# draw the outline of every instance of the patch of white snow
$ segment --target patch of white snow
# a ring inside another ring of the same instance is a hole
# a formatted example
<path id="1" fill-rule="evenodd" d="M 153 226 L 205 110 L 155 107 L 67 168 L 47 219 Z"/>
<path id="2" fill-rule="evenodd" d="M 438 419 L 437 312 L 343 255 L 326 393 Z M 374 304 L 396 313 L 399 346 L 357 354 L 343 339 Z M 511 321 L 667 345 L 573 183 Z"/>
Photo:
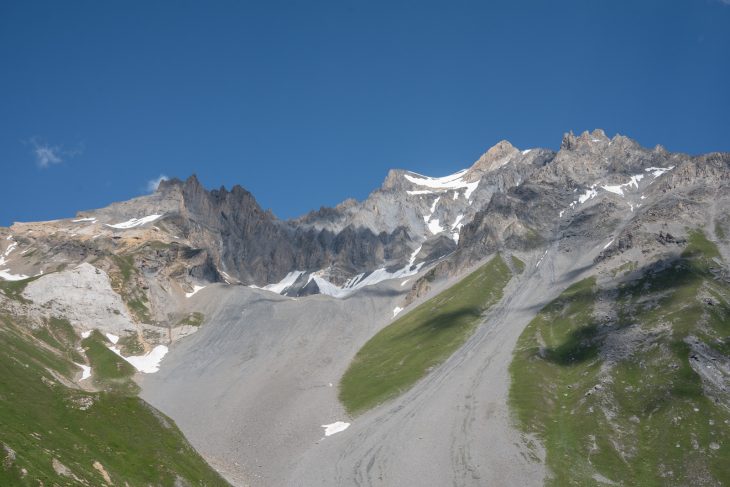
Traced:
<path id="1" fill-rule="evenodd" d="M 82 377 L 78 380 L 81 381 L 88 379 L 91 375 L 91 367 L 89 366 L 73 362 L 79 367 L 82 368 Z"/>
<path id="2" fill-rule="evenodd" d="M 644 178 L 644 174 L 639 174 L 631 177 L 630 181 L 626 183 L 618 185 L 605 185 L 601 187 L 605 190 L 617 194 L 624 197 L 624 188 L 635 187 L 637 190 L 639 187 L 639 182 Z"/>
<path id="3" fill-rule="evenodd" d="M 357 290 L 367 286 L 370 286 L 391 279 L 397 279 L 414 275 L 418 273 L 423 265 L 423 262 L 416 265 L 409 264 L 404 267 L 393 272 L 389 272 L 384 268 L 376 269 L 365 277 L 357 279 L 354 284 L 352 279 L 346 283 L 343 287 L 338 286 L 313 272 L 309 277 L 309 281 L 314 280 L 318 287 L 321 294 L 323 294 L 338 298 L 343 298 L 349 296 Z"/>
<path id="4" fill-rule="evenodd" d="M 186 298 L 190 298 L 191 297 L 201 290 L 205 288 L 207 286 L 203 286 L 193 285 L 193 291 L 188 293 L 185 293 Z"/>
<path id="5" fill-rule="evenodd" d="M 416 173 L 406 174 L 404 176 L 407 180 L 417 185 L 437 189 L 457 189 L 466 188 L 465 194 L 465 198 L 469 199 L 470 196 L 477 187 L 479 182 L 478 181 L 471 183 L 465 181 L 463 177 L 468 170 L 465 169 L 451 175 L 439 178 L 434 178 L 421 175 Z"/>
<path id="6" fill-rule="evenodd" d="M 347 429 L 350 425 L 350 423 L 339 421 L 331 424 L 323 425 L 322 426 L 325 430 L 325 436 L 330 436 L 337 433 L 341 432 Z"/>
<path id="7" fill-rule="evenodd" d="M 133 218 L 124 222 L 119 223 L 115 224 L 107 224 L 105 225 L 112 228 L 121 229 L 127 229 L 139 226 L 157 220 L 164 215 L 158 214 L 155 214 L 147 216 L 137 219 L 138 218 Z"/>
<path id="8" fill-rule="evenodd" d="M 27 279 L 31 276 L 29 276 L 21 274 L 13 274 L 7 271 L 9 270 L 7 269 L 3 270 L 0 270 L 0 278 L 7 281 L 17 281 Z"/>
<path id="9" fill-rule="evenodd" d="M 430 232 L 435 235 L 443 231 L 444 231 L 444 229 L 439 223 L 439 219 L 433 219 L 435 220 L 430 220 L 427 224 L 427 226 Z"/>
<path id="10" fill-rule="evenodd" d="M 294 284 L 299 277 L 305 272 L 303 271 L 292 271 L 287 274 L 282 280 L 277 283 L 267 285 L 263 287 L 264 290 L 268 290 L 277 293 L 281 293 Z"/>
<path id="11" fill-rule="evenodd" d="M 670 166 L 666 168 L 658 167 L 651 167 L 643 169 L 647 172 L 653 173 L 652 174 L 655 179 L 656 178 L 669 171 L 673 170 L 676 166 Z"/>
<path id="12" fill-rule="evenodd" d="M 145 373 L 154 373 L 158 371 L 160 363 L 168 351 L 168 347 L 161 345 L 157 345 L 152 351 L 145 355 L 141 356 L 136 356 L 124 357 L 121 352 L 117 347 L 107 347 L 112 351 L 131 364 L 140 372 Z"/>
<path id="13" fill-rule="evenodd" d="M 536 268 L 538 268 L 541 263 L 546 255 L 548 251 L 546 250 L 542 256 L 541 256 L 536 265 Z"/>

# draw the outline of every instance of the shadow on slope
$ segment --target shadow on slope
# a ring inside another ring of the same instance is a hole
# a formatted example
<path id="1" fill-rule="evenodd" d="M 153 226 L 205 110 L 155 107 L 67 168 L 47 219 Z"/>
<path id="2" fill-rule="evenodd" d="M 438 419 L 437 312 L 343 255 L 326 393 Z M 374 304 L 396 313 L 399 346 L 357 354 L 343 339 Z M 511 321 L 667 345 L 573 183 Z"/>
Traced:
<path id="1" fill-rule="evenodd" d="M 719 267 L 717 249 L 699 232 L 692 232 L 686 249 L 678 259 L 660 261 L 630 274 L 635 278 L 627 282 L 615 279 L 599 287 L 594 277 L 577 282 L 539 312 L 521 334 L 510 369 L 511 378 L 510 401 L 517 422 L 524 431 L 537 434 L 545 444 L 548 464 L 553 474 L 548 485 L 601 485 L 611 481 L 624 485 L 730 485 L 730 470 L 726 460 L 730 454 L 730 399 L 726 388 L 728 364 L 727 347 L 730 342 L 730 284 L 715 277 L 714 268 Z"/>

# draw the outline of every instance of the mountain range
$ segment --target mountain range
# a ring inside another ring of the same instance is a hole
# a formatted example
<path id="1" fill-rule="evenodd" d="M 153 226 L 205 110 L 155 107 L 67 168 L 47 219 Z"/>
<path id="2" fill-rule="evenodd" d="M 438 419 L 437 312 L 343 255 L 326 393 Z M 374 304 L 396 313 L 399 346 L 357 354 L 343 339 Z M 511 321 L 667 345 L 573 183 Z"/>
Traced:
<path id="1" fill-rule="evenodd" d="M 154 193 L 54 221 L 19 223 L 0 229 L 0 337 L 3 343 L 0 438 L 5 453 L 0 479 L 6 485 L 378 485 L 730 485 L 730 171 L 730 153 L 690 155 L 643 147 L 628 137 L 596 131 L 564 135 L 559 150 L 515 147 L 501 140 L 464 171 L 437 178 L 395 168 L 364 201 L 350 200 L 285 221 L 264 210 L 242 186 L 207 190 L 195 176 L 162 181 Z M 145 430 L 157 443 L 145 444 L 134 435 Z"/>

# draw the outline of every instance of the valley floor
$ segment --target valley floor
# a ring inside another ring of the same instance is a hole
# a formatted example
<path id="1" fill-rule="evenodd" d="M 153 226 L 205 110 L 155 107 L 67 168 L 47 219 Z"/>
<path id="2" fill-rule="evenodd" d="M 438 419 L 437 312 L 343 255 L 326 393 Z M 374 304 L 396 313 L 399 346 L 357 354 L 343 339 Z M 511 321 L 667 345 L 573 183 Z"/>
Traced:
<path id="1" fill-rule="evenodd" d="M 206 459 L 236 485 L 541 485 L 546 474 L 543 464 L 544 455 L 537 442 L 516 430 L 507 403 L 509 388 L 508 369 L 518 337 L 537 312 L 569 285 L 585 276 L 600 247 L 578 256 L 552 249 L 545 255 L 533 255 L 524 272 L 509 283 L 502 300 L 490 310 L 474 334 L 456 353 L 407 392 L 355 418 L 349 418 L 337 399 L 337 383 L 357 350 L 392 317 L 390 310 L 398 304 L 403 293 L 397 281 L 374 287 L 343 301 L 321 296 L 295 300 L 243 288 L 219 288 L 202 295 L 211 322 L 172 350 L 159 374 L 144 377 L 142 397 L 171 416 Z M 351 422 L 351 427 L 326 438 L 322 426 L 338 421 Z"/>

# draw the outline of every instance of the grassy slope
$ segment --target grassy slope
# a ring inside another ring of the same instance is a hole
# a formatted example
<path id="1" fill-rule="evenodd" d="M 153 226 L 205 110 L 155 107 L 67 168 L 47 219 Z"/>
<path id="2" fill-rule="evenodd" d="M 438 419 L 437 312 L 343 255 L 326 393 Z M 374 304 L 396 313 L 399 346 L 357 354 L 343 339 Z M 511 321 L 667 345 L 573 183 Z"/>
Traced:
<path id="1" fill-rule="evenodd" d="M 730 350 L 730 286 L 712 278 L 713 258 L 719 257 L 716 248 L 699 233 L 693 233 L 683 257 L 664 268 L 649 269 L 641 278 L 615 289 L 613 294 L 603 294 L 617 312 L 616 320 L 601 325 L 593 315 L 600 294 L 592 278 L 577 283 L 543 309 L 526 328 L 518 342 L 510 370 L 512 378 L 510 401 L 522 430 L 541 436 L 547 451 L 547 463 L 553 474 L 548 485 L 605 485 L 598 481 L 601 476 L 624 485 L 639 486 L 668 485 L 730 485 L 730 415 L 727 409 L 717 404 L 704 393 L 701 379 L 690 366 L 690 348 L 685 339 L 690 336 L 697 337 L 718 352 L 727 354 Z M 620 335 L 627 347 L 616 347 L 611 339 Z M 702 298 L 710 294 L 718 303 L 709 307 Z"/>
<path id="2" fill-rule="evenodd" d="M 94 466 L 97 461 L 106 471 L 115 485 L 150 485 L 173 486 L 178 478 L 182 485 L 227 485 L 190 446 L 172 421 L 137 397 L 129 379 L 131 372 L 116 361 L 117 357 L 103 346 L 103 336 L 96 334 L 83 341 L 94 370 L 93 380 L 98 384 L 111 384 L 108 392 L 92 393 L 68 387 L 61 381 L 79 373 L 81 369 L 70 361 L 78 358 L 78 339 L 63 320 L 52 321 L 44 331 L 29 334 L 6 316 L 0 316 L 0 452 L 3 459 L 0 469 L 0 485 L 105 485 L 102 475 Z M 52 467 L 54 458 L 71 470 L 71 476 L 58 475 Z"/>
<path id="3" fill-rule="evenodd" d="M 502 298 L 503 289 L 512 275 L 501 256 L 496 257 L 452 287 L 414 309 L 379 332 L 363 346 L 342 378 L 340 386 L 340 399 L 350 414 L 359 413 L 401 393 L 409 388 L 432 368 L 443 362 L 462 345 L 476 327 L 483 312 Z"/>

